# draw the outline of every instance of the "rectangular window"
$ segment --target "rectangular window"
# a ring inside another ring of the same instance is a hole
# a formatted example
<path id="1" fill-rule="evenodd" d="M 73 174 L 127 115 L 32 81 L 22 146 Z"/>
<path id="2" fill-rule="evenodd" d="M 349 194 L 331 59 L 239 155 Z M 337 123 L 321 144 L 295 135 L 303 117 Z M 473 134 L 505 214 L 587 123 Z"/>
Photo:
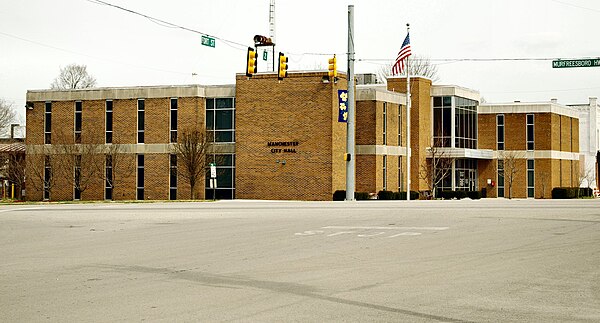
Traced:
<path id="1" fill-rule="evenodd" d="M 534 198 L 535 196 L 535 175 L 534 160 L 532 159 L 528 159 L 527 162 L 527 194 L 528 198 Z"/>
<path id="2" fill-rule="evenodd" d="M 383 190 L 387 190 L 387 157 L 385 154 L 383 157 Z"/>
<path id="3" fill-rule="evenodd" d="M 402 122 L 402 111 L 403 113 L 402 105 L 398 105 L 398 146 L 402 146 L 402 131 L 403 127 Z"/>
<path id="4" fill-rule="evenodd" d="M 532 114 L 527 114 L 526 118 L 527 124 L 526 128 L 527 134 L 526 132 L 527 140 L 527 150 L 534 150 L 534 115 Z"/>
<path id="5" fill-rule="evenodd" d="M 505 190 L 504 192 L 505 187 L 504 182 L 504 160 L 498 160 L 498 168 L 497 181 L 498 197 L 504 197 L 505 195 Z"/>
<path id="6" fill-rule="evenodd" d="M 137 176 L 136 195 L 136 199 L 139 200 L 144 200 L 144 155 L 140 154 L 141 155 L 137 155 Z"/>
<path id="7" fill-rule="evenodd" d="M 452 97 L 446 96 L 448 97 L 434 97 L 433 100 L 433 145 L 437 147 L 451 147 L 451 131 L 452 101 Z"/>
<path id="8" fill-rule="evenodd" d="M 505 131 L 504 133 L 505 127 L 505 122 L 504 115 L 500 114 L 496 116 L 497 126 L 497 150 L 504 150 L 505 148 L 505 144 L 504 146 L 505 140 Z"/>
<path id="9" fill-rule="evenodd" d="M 383 102 L 383 145 L 386 145 L 387 143 L 387 102 Z"/>
<path id="10" fill-rule="evenodd" d="M 74 158 L 74 200 L 80 200 L 81 198 L 81 155 L 75 155 Z"/>
<path id="11" fill-rule="evenodd" d="M 210 186 L 210 171 L 208 168 L 205 177 L 205 199 L 213 199 L 213 196 L 216 196 L 216 199 L 235 199 L 235 154 L 219 154 L 213 155 L 211 154 L 206 157 L 208 164 L 213 162 L 216 164 L 217 172 L 217 187 L 214 191 Z"/>
<path id="12" fill-rule="evenodd" d="M 398 186 L 399 184 L 398 190 L 400 191 L 404 191 L 404 183 L 403 178 L 404 180 L 403 167 L 403 161 L 402 156 L 398 156 Z"/>
<path id="13" fill-rule="evenodd" d="M 144 99 L 138 99 L 137 120 L 137 143 L 140 144 L 144 143 L 145 118 L 145 103 Z"/>
<path id="14" fill-rule="evenodd" d="M 44 158 L 44 189 L 43 196 L 44 200 L 49 200 L 50 198 L 50 191 L 52 179 L 52 175 L 51 164 L 50 156 L 46 155 Z"/>
<path id="15" fill-rule="evenodd" d="M 477 101 L 472 100 L 460 97 L 455 97 L 455 127 L 454 125 L 455 133 L 455 147 L 460 148 L 464 148 L 477 149 Z"/>
<path id="16" fill-rule="evenodd" d="M 170 200 L 176 200 L 177 198 L 177 155 L 175 154 L 171 154 L 170 157 L 170 187 L 169 196 Z"/>
<path id="17" fill-rule="evenodd" d="M 75 104 L 74 125 L 74 137 L 76 145 L 81 143 L 82 120 L 82 102 L 80 101 L 76 101 Z"/>
<path id="18" fill-rule="evenodd" d="M 47 144 L 51 144 L 51 120 L 52 104 L 51 102 L 47 102 L 45 103 L 44 124 L 44 143 Z"/>
<path id="19" fill-rule="evenodd" d="M 112 168 L 113 163 L 111 154 L 106 156 L 105 169 L 105 199 L 108 200 L 112 200 L 113 198 L 113 166 Z"/>
<path id="20" fill-rule="evenodd" d="M 170 142 L 172 143 L 176 143 L 177 141 L 178 118 L 178 99 L 176 98 L 171 98 L 170 103 Z"/>
<path id="21" fill-rule="evenodd" d="M 206 128 L 210 140 L 216 142 L 235 142 L 235 102 L 234 98 L 208 98 L 206 101 Z"/>
<path id="22" fill-rule="evenodd" d="M 112 100 L 108 100 L 106 101 L 105 112 L 105 143 L 107 144 L 111 144 L 113 140 L 113 102 Z"/>

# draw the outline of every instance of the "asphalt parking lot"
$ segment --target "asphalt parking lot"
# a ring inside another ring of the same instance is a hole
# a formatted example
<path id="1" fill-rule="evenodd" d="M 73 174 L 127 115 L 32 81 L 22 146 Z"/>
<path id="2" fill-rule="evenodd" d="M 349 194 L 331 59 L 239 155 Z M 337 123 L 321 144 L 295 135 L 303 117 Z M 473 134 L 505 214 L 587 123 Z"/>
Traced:
<path id="1" fill-rule="evenodd" d="M 0 206 L 0 322 L 35 321 L 71 322 L 76 321 L 130 321 L 338 322 L 342 321 L 415 322 L 560 322 L 569 321 L 600 322 L 600 200 L 559 201 L 555 200 L 489 200 L 472 201 L 410 201 L 309 202 L 225 201 L 197 203 L 88 204 Z"/>

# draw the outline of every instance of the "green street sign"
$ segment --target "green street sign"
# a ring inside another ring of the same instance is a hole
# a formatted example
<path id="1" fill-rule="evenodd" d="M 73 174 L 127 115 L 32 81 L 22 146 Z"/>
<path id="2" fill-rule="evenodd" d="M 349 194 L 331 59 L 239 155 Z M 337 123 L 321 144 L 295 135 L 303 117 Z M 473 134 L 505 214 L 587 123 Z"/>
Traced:
<path id="1" fill-rule="evenodd" d="M 210 47 L 215 48 L 215 39 L 211 37 L 203 35 L 201 39 L 201 41 L 202 45 Z"/>
<path id="2" fill-rule="evenodd" d="M 555 68 L 564 68 L 587 67 L 600 67 L 600 58 L 596 58 L 594 59 L 588 59 L 566 60 L 554 60 L 552 63 L 552 67 Z"/>

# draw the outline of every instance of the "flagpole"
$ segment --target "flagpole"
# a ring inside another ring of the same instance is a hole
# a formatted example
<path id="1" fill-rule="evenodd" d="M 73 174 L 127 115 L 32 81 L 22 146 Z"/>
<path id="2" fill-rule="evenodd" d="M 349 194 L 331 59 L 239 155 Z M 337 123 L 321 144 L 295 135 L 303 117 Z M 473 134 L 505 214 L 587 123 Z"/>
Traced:
<path id="1" fill-rule="evenodd" d="M 411 182 L 410 178 L 411 162 L 410 126 L 411 95 L 410 88 L 410 78 L 409 57 L 406 57 L 406 62 L 407 84 L 407 93 L 406 116 L 407 132 L 406 137 L 407 141 L 406 146 L 406 152 L 407 158 L 406 165 L 407 163 L 406 172 L 407 189 L 406 194 L 406 200 L 410 201 Z M 407 23 L 407 35 L 409 34 L 410 24 Z"/>

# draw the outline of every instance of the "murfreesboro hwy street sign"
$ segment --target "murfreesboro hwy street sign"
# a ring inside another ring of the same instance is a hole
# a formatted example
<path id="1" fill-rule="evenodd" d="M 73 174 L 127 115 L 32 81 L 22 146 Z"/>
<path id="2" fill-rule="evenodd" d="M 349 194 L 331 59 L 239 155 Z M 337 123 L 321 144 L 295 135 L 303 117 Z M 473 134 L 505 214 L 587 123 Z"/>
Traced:
<path id="1" fill-rule="evenodd" d="M 563 68 L 586 67 L 600 67 L 600 58 L 594 58 L 592 59 L 588 59 L 566 60 L 554 60 L 552 63 L 552 67 L 555 68 Z"/>

